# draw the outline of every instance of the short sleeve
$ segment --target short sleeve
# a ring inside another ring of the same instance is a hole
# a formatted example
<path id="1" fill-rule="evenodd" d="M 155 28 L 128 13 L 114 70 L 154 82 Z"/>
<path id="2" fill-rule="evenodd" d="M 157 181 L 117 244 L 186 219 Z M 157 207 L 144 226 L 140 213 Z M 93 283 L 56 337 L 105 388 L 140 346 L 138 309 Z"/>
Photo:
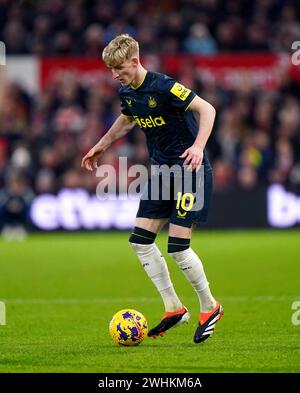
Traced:
<path id="1" fill-rule="evenodd" d="M 183 85 L 177 82 L 173 79 L 172 78 L 168 78 L 164 81 L 163 88 L 163 92 L 167 95 L 169 104 L 178 108 L 185 110 L 187 109 L 191 102 L 196 96 L 194 92 L 187 88 Z"/>
<path id="2" fill-rule="evenodd" d="M 129 111 L 128 106 L 125 99 L 120 95 L 119 95 L 121 103 L 121 110 L 122 114 L 124 114 L 126 116 L 132 116 L 131 112 Z"/>

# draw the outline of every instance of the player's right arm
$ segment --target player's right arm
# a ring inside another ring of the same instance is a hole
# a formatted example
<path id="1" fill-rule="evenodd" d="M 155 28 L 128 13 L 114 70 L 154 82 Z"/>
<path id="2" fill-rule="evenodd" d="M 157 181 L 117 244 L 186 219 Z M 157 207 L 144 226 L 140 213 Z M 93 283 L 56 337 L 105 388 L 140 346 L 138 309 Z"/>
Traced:
<path id="1" fill-rule="evenodd" d="M 90 171 L 97 167 L 98 161 L 102 154 L 111 146 L 113 142 L 119 139 L 125 135 L 134 127 L 135 123 L 132 117 L 121 114 L 115 121 L 111 127 L 103 137 L 99 141 L 82 159 L 81 166 Z"/>

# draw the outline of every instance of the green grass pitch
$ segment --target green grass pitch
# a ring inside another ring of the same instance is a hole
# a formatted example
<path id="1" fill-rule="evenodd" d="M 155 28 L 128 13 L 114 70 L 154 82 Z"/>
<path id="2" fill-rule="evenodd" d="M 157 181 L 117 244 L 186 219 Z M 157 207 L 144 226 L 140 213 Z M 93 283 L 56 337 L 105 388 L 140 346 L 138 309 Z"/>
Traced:
<path id="1" fill-rule="evenodd" d="M 24 243 L 0 241 L 0 299 L 6 303 L 6 326 L 0 326 L 0 372 L 134 372 L 193 372 L 300 372 L 300 325 L 292 324 L 292 303 L 300 299 L 300 238 L 299 231 L 261 231 L 229 232 L 199 231 L 194 234 L 192 246 L 202 259 L 213 292 L 225 309 L 224 318 L 217 324 L 215 334 L 203 344 L 195 345 L 192 340 L 199 312 L 197 296 L 173 261 L 166 257 L 176 291 L 191 313 L 190 323 L 168 333 L 164 338 L 145 339 L 139 347 L 119 347 L 114 345 L 108 333 L 108 324 L 113 314 L 120 309 L 128 307 L 137 309 L 145 315 L 150 327 L 159 322 L 163 312 L 162 301 L 127 242 L 128 233 L 42 234 L 31 235 Z M 166 256 L 167 234 L 162 232 L 157 241 L 158 245 Z"/>

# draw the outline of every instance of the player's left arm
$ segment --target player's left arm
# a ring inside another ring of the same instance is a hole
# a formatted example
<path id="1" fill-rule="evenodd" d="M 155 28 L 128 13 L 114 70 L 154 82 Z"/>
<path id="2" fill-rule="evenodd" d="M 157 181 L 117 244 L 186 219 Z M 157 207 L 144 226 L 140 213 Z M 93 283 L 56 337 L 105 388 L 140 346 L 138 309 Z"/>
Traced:
<path id="1" fill-rule="evenodd" d="M 184 151 L 180 158 L 185 158 L 184 165 L 188 167 L 188 170 L 199 170 L 200 166 L 201 166 L 204 154 L 204 149 L 206 145 L 208 139 L 212 131 L 215 118 L 216 112 L 215 108 L 209 103 L 198 96 L 195 96 L 191 102 L 187 110 L 191 110 L 199 115 L 199 128 L 198 133 L 193 145 L 189 148 Z"/>

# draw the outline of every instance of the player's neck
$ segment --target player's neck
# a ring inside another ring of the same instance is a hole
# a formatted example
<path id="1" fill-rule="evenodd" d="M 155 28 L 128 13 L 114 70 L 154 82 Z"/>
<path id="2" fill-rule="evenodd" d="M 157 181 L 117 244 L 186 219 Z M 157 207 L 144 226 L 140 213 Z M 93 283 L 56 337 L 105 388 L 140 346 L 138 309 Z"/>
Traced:
<path id="1" fill-rule="evenodd" d="M 137 68 L 137 71 L 136 76 L 132 82 L 130 84 L 132 88 L 137 89 L 143 82 L 146 76 L 147 72 L 147 70 L 141 66 Z"/>

